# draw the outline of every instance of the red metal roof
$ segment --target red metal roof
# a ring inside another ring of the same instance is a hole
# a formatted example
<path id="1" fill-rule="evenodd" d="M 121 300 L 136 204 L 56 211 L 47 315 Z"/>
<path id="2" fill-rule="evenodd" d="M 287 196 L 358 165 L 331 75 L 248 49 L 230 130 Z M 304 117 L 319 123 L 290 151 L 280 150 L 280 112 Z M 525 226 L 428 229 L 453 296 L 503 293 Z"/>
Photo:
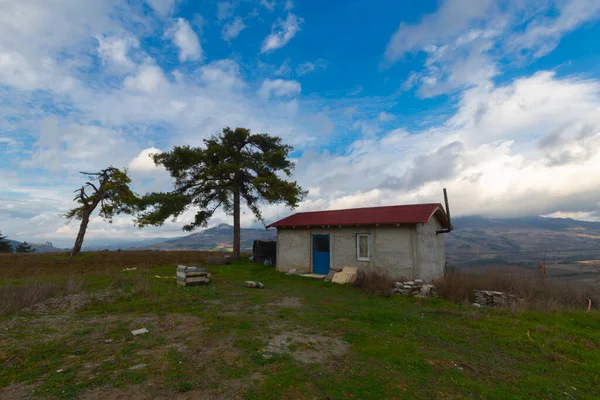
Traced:
<path id="1" fill-rule="evenodd" d="M 308 212 L 297 213 L 275 222 L 267 226 L 267 228 L 275 227 L 279 228 L 284 227 L 305 227 L 328 226 L 369 225 L 382 224 L 408 224 L 427 223 L 436 212 L 443 226 L 447 226 L 447 216 L 440 203 L 430 203 L 428 204 L 417 204 L 362 208 Z"/>

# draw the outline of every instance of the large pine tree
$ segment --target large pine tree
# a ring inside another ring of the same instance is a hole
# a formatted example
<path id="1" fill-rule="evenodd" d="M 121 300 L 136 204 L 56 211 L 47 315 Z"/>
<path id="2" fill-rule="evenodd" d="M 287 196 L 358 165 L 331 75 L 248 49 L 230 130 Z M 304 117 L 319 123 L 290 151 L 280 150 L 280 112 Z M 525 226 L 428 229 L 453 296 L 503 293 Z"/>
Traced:
<path id="1" fill-rule="evenodd" d="M 3 237 L 0 231 L 0 253 L 11 253 L 13 252 L 13 248 L 11 244 L 8 241 L 4 235 Z"/>
<path id="2" fill-rule="evenodd" d="M 142 198 L 142 206 L 147 210 L 138 217 L 138 226 L 162 225 L 167 218 L 180 216 L 186 209 L 197 208 L 194 221 L 182 228 L 187 231 L 205 226 L 215 211 L 221 206 L 227 214 L 233 215 L 234 234 L 233 247 L 233 257 L 240 258 L 240 207 L 243 199 L 258 220 L 263 220 L 259 205 L 262 202 L 270 204 L 283 203 L 292 208 L 296 207 L 298 203 L 307 193 L 295 182 L 284 180 L 281 175 L 290 176 L 295 165 L 287 158 L 293 147 L 282 143 L 281 138 L 265 134 L 252 134 L 249 129 L 241 128 L 231 129 L 227 127 L 218 135 L 204 140 L 205 147 L 176 146 L 169 152 L 152 155 L 155 164 L 166 168 L 174 181 L 174 190 L 166 193 L 149 193 Z"/>

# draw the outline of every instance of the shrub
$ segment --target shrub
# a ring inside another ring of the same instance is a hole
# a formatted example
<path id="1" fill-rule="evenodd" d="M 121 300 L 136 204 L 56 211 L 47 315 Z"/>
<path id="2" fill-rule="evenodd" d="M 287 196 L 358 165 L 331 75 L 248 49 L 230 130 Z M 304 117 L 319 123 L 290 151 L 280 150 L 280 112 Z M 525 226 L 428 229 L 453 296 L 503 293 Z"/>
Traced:
<path id="1" fill-rule="evenodd" d="M 44 301 L 52 297 L 70 294 L 78 291 L 81 287 L 82 281 L 70 275 L 65 281 L 59 283 L 53 282 L 33 282 L 20 285 L 10 284 L 0 286 L 0 315 L 6 315 L 18 312 L 22 309 Z"/>
<path id="2" fill-rule="evenodd" d="M 384 269 L 376 267 L 363 270 L 361 269 L 358 270 L 356 279 L 352 285 L 361 289 L 371 296 L 379 295 L 390 296 L 394 285 L 394 281 Z"/>
<path id="3" fill-rule="evenodd" d="M 474 300 L 474 290 L 486 290 L 506 292 L 525 300 L 525 307 L 530 310 L 550 312 L 582 310 L 586 310 L 591 299 L 593 308 L 600 309 L 600 294 L 590 290 L 575 289 L 562 282 L 550 281 L 544 281 L 538 278 L 509 275 L 500 275 L 488 273 L 475 275 L 465 274 L 456 270 L 451 270 L 442 278 L 435 281 L 439 296 L 448 300 L 458 303 L 470 305 Z"/>

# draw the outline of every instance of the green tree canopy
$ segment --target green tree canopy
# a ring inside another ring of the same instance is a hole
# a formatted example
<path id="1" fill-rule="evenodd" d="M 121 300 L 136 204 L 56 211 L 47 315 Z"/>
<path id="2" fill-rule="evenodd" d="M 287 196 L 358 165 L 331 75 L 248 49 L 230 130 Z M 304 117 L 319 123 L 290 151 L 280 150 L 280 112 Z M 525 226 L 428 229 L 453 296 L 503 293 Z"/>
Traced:
<path id="1" fill-rule="evenodd" d="M 13 248 L 11 244 L 8 241 L 4 235 L 3 237 L 0 231 L 0 253 L 11 253 L 13 252 Z"/>
<path id="2" fill-rule="evenodd" d="M 282 176 L 290 176 L 295 165 L 287 158 L 293 147 L 283 144 L 281 138 L 264 133 L 260 134 L 252 134 L 249 129 L 241 128 L 231 129 L 227 126 L 220 134 L 204 140 L 205 147 L 176 146 L 169 152 L 151 155 L 157 165 L 164 166 L 174 180 L 174 190 L 170 192 L 148 193 L 142 198 L 141 205 L 146 211 L 140 214 L 137 222 L 139 226 L 154 225 L 162 225 L 166 219 L 171 217 L 175 219 L 188 209 L 193 208 L 197 209 L 194 220 L 182 228 L 187 231 L 205 226 L 215 211 L 221 206 L 228 215 L 233 214 L 234 224 L 234 257 L 240 257 L 240 204 L 242 198 L 258 220 L 263 220 L 259 206 L 261 202 L 270 204 L 283 203 L 294 209 L 307 193 L 295 182 L 284 180 Z"/>
<path id="3" fill-rule="evenodd" d="M 15 252 L 18 253 L 31 253 L 36 251 L 35 249 L 31 247 L 31 245 L 26 242 L 22 242 L 24 243 L 20 243 L 15 249 Z"/>
<path id="4" fill-rule="evenodd" d="M 136 210 L 139 199 L 132 191 L 129 186 L 131 182 L 127 172 L 111 166 L 98 172 L 92 173 L 80 172 L 90 180 L 81 187 L 75 191 L 76 195 L 74 199 L 79 205 L 72 209 L 64 216 L 70 221 L 74 218 L 81 221 L 79 232 L 74 245 L 71 255 L 75 255 L 80 252 L 89 221 L 91 215 L 98 206 L 100 206 L 99 216 L 111 223 L 114 216 L 122 213 L 129 214 L 133 214 Z"/>

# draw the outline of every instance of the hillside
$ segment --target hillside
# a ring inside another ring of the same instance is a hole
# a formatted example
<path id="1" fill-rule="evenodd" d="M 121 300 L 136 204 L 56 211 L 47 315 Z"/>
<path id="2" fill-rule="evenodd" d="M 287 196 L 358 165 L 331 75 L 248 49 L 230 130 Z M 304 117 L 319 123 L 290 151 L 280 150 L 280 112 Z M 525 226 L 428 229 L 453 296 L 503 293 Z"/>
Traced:
<path id="1" fill-rule="evenodd" d="M 147 249 L 170 250 L 188 250 L 211 251 L 230 251 L 232 247 L 233 237 L 233 226 L 226 224 L 220 224 L 218 226 L 185 236 L 167 240 L 149 245 L 140 245 L 134 246 L 129 249 Z M 242 251 L 251 251 L 254 240 L 276 240 L 276 232 L 263 229 L 241 228 L 241 247 Z"/>
<path id="2" fill-rule="evenodd" d="M 0 256 L 0 327 L 2 346 L 0 361 L 0 399 L 254 399 L 597 399 L 600 370 L 600 311 L 563 311 L 557 313 L 476 308 L 468 304 L 455 304 L 441 298 L 433 300 L 368 294 L 353 285 L 344 285 L 276 272 L 272 267 L 242 261 L 220 266 L 209 266 L 210 254 L 194 252 L 87 252 L 76 258 L 44 254 Z M 177 263 L 207 263 L 212 279 L 208 286 L 178 287 L 173 276 Z M 247 280 L 258 280 L 266 286 L 263 290 L 244 287 Z M 146 327 L 146 334 L 134 336 L 131 331 Z M 587 304 L 575 304 L 574 309 L 584 310 Z"/>
<path id="3" fill-rule="evenodd" d="M 480 217 L 463 217 L 452 220 L 455 230 L 445 236 L 447 257 L 449 263 L 458 264 L 480 262 L 516 263 L 521 262 L 542 261 L 545 255 L 547 261 L 555 263 L 564 263 L 580 260 L 600 259 L 600 223 L 557 218 L 529 217 L 505 219 L 492 219 Z"/>
<path id="4" fill-rule="evenodd" d="M 59 252 L 63 252 L 68 250 L 67 249 L 63 249 L 52 246 L 54 245 L 50 242 L 40 243 L 34 243 L 28 242 L 35 251 L 39 253 Z M 13 250 L 19 245 L 23 242 L 14 241 L 9 239 L 8 241 L 11 245 L 13 248 Z"/>
<path id="5" fill-rule="evenodd" d="M 98 244 L 93 243 L 86 245 L 84 241 L 83 251 L 114 250 L 123 249 L 142 248 L 147 248 L 153 244 L 175 239 L 176 238 L 148 238 L 150 239 L 136 240 L 121 240 L 117 242 L 103 243 Z"/>

